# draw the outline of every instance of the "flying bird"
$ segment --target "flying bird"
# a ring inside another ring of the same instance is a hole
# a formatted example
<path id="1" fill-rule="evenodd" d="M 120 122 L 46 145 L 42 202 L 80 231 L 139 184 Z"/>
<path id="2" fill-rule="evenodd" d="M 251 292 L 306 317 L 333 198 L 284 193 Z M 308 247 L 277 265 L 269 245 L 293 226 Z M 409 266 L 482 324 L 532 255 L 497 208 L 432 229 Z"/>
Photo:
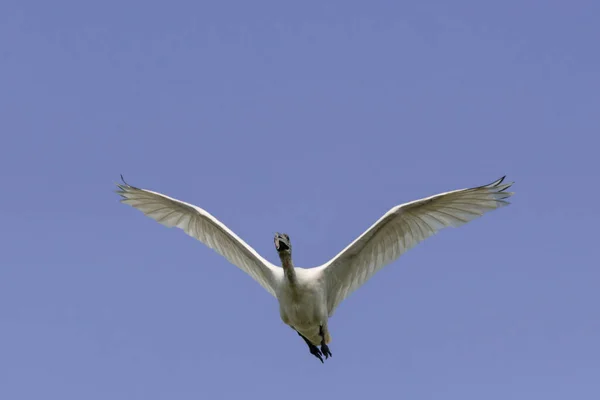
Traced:
<path id="1" fill-rule="evenodd" d="M 487 185 L 447 192 L 393 207 L 369 228 L 338 254 L 326 263 L 314 268 L 300 268 L 295 266 L 292 260 L 292 241 L 287 233 L 275 233 L 274 245 L 281 262 L 281 268 L 269 262 L 219 220 L 202 208 L 159 193 L 129 185 L 121 176 L 123 183 L 118 185 L 117 193 L 122 197 L 121 201 L 141 211 L 146 215 L 168 227 L 177 227 L 214 250 L 249 275 L 279 301 L 280 316 L 283 322 L 291 327 L 307 343 L 310 353 L 322 361 L 332 356 L 329 346 L 331 338 L 327 323 L 340 303 L 382 268 L 394 261 L 412 247 L 446 227 L 458 227 L 490 211 L 509 204 L 506 199 L 515 193 L 506 191 L 513 183 L 504 183 L 503 177 Z"/>

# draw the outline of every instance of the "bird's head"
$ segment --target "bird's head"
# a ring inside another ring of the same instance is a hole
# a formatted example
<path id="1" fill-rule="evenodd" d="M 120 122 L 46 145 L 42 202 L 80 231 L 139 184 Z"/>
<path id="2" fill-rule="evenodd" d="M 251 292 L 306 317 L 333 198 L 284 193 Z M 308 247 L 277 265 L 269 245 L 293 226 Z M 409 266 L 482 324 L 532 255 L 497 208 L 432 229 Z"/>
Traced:
<path id="1" fill-rule="evenodd" d="M 286 234 L 276 233 L 274 239 L 275 248 L 279 254 L 286 253 L 291 254 L 291 242 L 289 236 Z"/>

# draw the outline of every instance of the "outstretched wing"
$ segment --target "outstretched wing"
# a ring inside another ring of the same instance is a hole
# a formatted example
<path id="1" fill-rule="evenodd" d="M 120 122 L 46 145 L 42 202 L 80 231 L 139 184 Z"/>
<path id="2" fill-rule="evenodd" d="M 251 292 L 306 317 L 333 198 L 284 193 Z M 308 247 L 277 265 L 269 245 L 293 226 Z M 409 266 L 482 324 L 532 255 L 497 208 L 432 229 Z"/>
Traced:
<path id="1" fill-rule="evenodd" d="M 274 296 L 277 281 L 281 279 L 283 275 L 282 271 L 259 255 L 256 251 L 222 223 L 206 211 L 198 207 L 167 196 L 159 193 L 135 187 L 128 184 L 123 180 L 123 184 L 118 184 L 117 193 L 124 199 L 120 201 L 138 209 L 148 216 L 169 228 L 176 227 L 184 230 L 186 234 L 190 235 L 211 248 L 248 274 L 270 293 Z"/>
<path id="2" fill-rule="evenodd" d="M 450 227 L 457 227 L 483 215 L 484 213 L 509 204 L 505 199 L 514 194 L 506 191 L 513 183 L 503 183 L 504 177 L 488 185 L 448 192 L 400 205 L 393 208 L 340 253 L 327 263 L 319 267 L 324 276 L 328 291 L 328 307 L 330 317 L 341 301 L 363 284 L 379 270 L 396 259 L 420 242 L 433 235 L 443 228 Z"/>

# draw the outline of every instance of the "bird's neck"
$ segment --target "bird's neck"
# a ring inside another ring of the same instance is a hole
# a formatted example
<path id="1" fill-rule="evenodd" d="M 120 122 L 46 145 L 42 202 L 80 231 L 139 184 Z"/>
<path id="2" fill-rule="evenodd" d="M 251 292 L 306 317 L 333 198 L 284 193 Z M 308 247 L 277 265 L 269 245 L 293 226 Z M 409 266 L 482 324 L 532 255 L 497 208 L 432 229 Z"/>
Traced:
<path id="1" fill-rule="evenodd" d="M 295 284 L 296 282 L 296 275 L 290 252 L 289 254 L 284 252 L 279 254 L 283 269 L 284 269 L 284 273 L 286 278 L 290 284 Z"/>

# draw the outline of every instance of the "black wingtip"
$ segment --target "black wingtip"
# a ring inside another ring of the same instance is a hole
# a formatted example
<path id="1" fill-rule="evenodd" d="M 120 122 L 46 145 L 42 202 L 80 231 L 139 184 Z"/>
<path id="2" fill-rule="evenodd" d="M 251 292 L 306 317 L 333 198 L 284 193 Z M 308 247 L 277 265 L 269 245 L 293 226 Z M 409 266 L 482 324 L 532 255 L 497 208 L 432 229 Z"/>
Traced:
<path id="1" fill-rule="evenodd" d="M 128 185 L 126 186 L 130 186 L 124 179 L 123 174 L 120 174 L 121 182 L 122 180 L 123 184 Z"/>
<path id="2" fill-rule="evenodd" d="M 505 175 L 500 178 L 486 185 L 480 186 L 473 189 L 480 189 L 485 188 L 489 189 L 496 188 L 501 185 L 504 181 L 506 177 L 506 175 Z M 511 182 L 510 185 L 511 185 L 515 182 Z M 507 188 L 510 187 L 509 185 Z"/>
<path id="3" fill-rule="evenodd" d="M 498 192 L 504 192 L 510 188 L 511 188 L 514 183 L 515 182 L 510 182 L 508 185 Z"/>

